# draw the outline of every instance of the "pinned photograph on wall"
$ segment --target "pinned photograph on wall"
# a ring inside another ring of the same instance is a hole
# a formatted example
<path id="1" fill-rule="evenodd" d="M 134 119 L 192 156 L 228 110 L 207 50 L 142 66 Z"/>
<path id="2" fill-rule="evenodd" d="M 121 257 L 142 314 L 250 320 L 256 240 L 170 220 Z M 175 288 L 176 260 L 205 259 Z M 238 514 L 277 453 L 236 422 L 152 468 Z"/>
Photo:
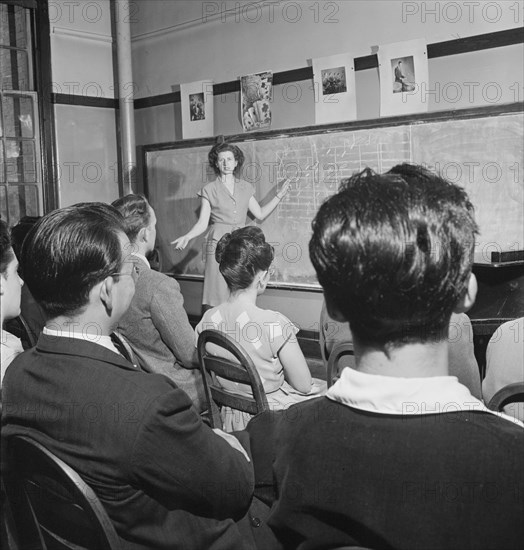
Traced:
<path id="1" fill-rule="evenodd" d="M 330 123 L 344 121 L 355 120 L 357 116 L 356 109 L 355 79 L 354 72 L 354 56 L 350 54 L 340 54 L 312 60 L 314 79 L 315 107 L 315 120 L 316 124 Z"/>
<path id="2" fill-rule="evenodd" d="M 272 83 L 273 75 L 271 71 L 267 71 L 241 77 L 241 112 L 242 124 L 244 131 L 251 131 L 255 130 L 266 129 L 271 126 L 271 115 Z"/>
<path id="3" fill-rule="evenodd" d="M 423 91 L 428 88 L 428 67 L 426 42 L 423 38 L 409 41 L 389 44 L 379 46 L 377 55 L 379 64 L 380 90 L 380 116 L 389 116 L 428 111 L 428 104 L 426 96 Z"/>
<path id="4" fill-rule="evenodd" d="M 213 87 L 213 81 L 207 80 L 180 85 L 181 99 L 182 131 L 183 139 L 192 139 L 204 137 L 209 137 L 214 135 Z"/>

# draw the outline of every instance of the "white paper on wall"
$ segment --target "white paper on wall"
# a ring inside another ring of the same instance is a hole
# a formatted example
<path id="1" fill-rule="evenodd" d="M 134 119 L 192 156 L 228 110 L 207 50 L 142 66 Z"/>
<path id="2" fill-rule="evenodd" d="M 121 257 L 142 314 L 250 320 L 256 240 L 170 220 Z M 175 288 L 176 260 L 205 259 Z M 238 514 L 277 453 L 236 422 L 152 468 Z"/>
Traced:
<path id="1" fill-rule="evenodd" d="M 428 64 L 426 43 L 423 38 L 409 41 L 380 45 L 378 51 L 379 74 L 380 80 L 380 116 L 389 116 L 424 112 L 428 112 L 428 103 L 425 91 L 428 87 Z"/>
<path id="2" fill-rule="evenodd" d="M 316 124 L 332 123 L 355 120 L 357 116 L 356 105 L 354 59 L 351 53 L 342 54 L 312 59 L 314 78 L 315 106 L 315 120 Z"/>
<path id="3" fill-rule="evenodd" d="M 204 80 L 180 85 L 181 93 L 181 103 L 182 131 L 183 139 L 191 139 L 214 136 L 214 124 L 213 81 L 209 80 Z"/>

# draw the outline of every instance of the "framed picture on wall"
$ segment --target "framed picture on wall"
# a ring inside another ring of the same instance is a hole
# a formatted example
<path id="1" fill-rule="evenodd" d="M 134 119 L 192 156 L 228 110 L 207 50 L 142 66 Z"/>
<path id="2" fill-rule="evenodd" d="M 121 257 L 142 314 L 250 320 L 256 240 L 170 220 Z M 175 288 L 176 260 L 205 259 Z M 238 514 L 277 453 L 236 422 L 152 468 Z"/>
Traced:
<path id="1" fill-rule="evenodd" d="M 315 108 L 315 123 L 320 124 L 353 120 L 357 119 L 355 86 L 354 55 L 348 53 L 312 59 L 314 78 Z"/>
<path id="2" fill-rule="evenodd" d="M 181 103 L 182 131 L 183 139 L 190 139 L 213 136 L 214 132 L 213 86 L 213 82 L 209 80 L 204 80 L 186 84 L 181 84 L 180 88 L 181 92 Z"/>
<path id="3" fill-rule="evenodd" d="M 378 53 L 380 84 L 380 116 L 389 116 L 421 112 L 425 112 L 429 109 L 424 90 L 428 89 L 428 67 L 426 41 L 422 39 L 389 44 L 379 46 Z"/>

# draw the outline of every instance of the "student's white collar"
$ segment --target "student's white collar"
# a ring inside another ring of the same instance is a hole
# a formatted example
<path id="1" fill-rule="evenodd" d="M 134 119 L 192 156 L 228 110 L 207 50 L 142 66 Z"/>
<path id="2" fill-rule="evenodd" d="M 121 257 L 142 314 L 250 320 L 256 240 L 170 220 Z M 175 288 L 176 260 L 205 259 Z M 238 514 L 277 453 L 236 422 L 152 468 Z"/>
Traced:
<path id="1" fill-rule="evenodd" d="M 481 411 L 496 415 L 524 426 L 521 422 L 509 416 L 489 410 L 481 401 L 474 397 L 464 385 L 460 384 L 455 376 L 442 376 L 418 378 L 400 378 L 364 373 L 346 366 L 343 370 L 339 379 L 326 393 L 326 397 L 341 404 L 358 409 L 375 413 L 393 415 L 417 415 L 450 413 L 461 411 Z"/>
<path id="2" fill-rule="evenodd" d="M 100 345 L 120 355 L 119 352 L 113 343 L 110 336 L 90 333 L 86 331 L 78 331 L 72 330 L 62 329 L 56 325 L 54 325 L 54 329 L 52 323 L 50 327 L 46 326 L 43 329 L 43 333 L 49 336 L 71 338 L 88 341 L 89 342 Z"/>

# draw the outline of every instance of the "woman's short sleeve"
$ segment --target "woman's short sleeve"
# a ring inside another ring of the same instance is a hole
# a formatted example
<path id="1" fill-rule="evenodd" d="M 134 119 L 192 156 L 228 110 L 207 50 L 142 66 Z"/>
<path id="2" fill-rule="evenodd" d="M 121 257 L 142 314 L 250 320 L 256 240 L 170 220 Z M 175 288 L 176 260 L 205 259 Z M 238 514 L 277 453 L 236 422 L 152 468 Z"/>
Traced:
<path id="1" fill-rule="evenodd" d="M 197 193 L 197 196 L 206 199 L 212 204 L 213 204 L 212 196 L 213 192 L 213 189 L 211 184 L 209 184 L 205 186 Z"/>
<path id="2" fill-rule="evenodd" d="M 265 322 L 267 329 L 269 342 L 273 357 L 276 356 L 285 343 L 289 341 L 296 341 L 296 336 L 299 330 L 286 316 L 278 312 L 272 312 L 271 319 Z"/>

